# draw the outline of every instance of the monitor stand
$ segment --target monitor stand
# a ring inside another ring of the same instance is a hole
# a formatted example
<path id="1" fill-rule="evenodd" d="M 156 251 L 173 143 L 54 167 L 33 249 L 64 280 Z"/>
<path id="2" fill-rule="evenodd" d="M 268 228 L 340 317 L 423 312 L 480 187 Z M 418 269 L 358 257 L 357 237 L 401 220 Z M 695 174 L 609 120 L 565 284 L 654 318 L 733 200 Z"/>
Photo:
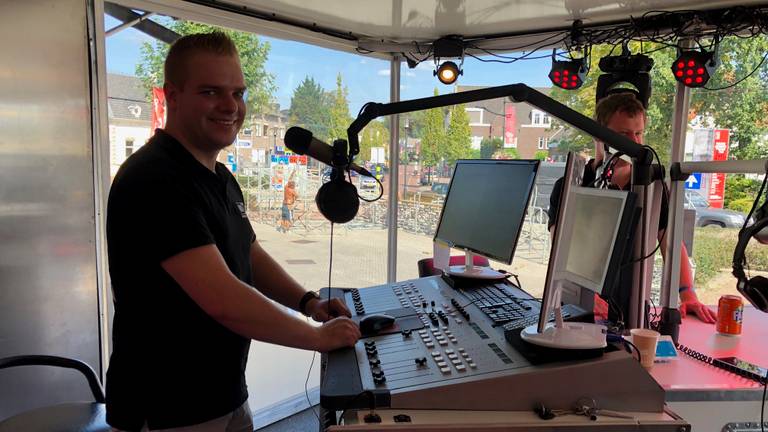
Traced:
<path id="1" fill-rule="evenodd" d="M 542 333 L 538 333 L 538 324 L 531 325 L 523 329 L 520 334 L 521 339 L 529 343 L 549 348 L 572 350 L 578 350 L 601 349 L 607 346 L 606 339 L 607 327 L 599 324 L 575 322 L 564 322 L 561 310 L 561 284 L 556 281 L 552 300 L 553 310 L 555 319 L 555 323 L 547 323 Z M 548 312 L 543 316 L 549 316 Z"/>
<path id="2" fill-rule="evenodd" d="M 465 265 L 449 266 L 444 272 L 451 276 L 467 278 L 484 279 L 503 279 L 507 277 L 507 274 L 496 271 L 489 267 L 481 266 L 474 266 L 474 254 L 469 251 L 465 251 Z"/>

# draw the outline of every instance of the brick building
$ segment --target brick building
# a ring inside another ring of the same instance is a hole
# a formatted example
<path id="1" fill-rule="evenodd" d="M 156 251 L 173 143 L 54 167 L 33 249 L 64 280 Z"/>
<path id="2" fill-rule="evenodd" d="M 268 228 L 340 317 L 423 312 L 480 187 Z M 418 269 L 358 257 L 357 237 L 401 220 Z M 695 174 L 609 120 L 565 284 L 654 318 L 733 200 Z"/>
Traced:
<path id="1" fill-rule="evenodd" d="M 465 108 L 470 118 L 470 125 L 472 132 L 472 147 L 479 150 L 482 139 L 497 137 L 502 138 L 505 148 L 516 148 L 521 158 L 533 158 L 537 151 L 542 150 L 548 151 L 550 139 L 558 132 L 551 127 L 551 118 L 547 113 L 525 103 L 515 103 L 506 98 L 495 99 L 468 103 Z M 456 92 L 480 89 L 486 87 L 476 86 L 456 86 Z M 548 95 L 549 88 L 535 88 L 541 92 Z"/>

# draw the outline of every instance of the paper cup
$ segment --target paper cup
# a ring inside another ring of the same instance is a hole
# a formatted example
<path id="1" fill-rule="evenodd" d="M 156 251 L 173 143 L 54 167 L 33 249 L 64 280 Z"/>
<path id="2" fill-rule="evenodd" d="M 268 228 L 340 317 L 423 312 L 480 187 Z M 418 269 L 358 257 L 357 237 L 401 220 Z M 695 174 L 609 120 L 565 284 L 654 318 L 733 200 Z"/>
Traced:
<path id="1" fill-rule="evenodd" d="M 648 369 L 652 368 L 655 358 L 657 342 L 658 342 L 660 335 L 658 332 L 648 329 L 632 329 L 631 332 L 633 344 L 635 345 L 640 353 L 642 366 Z"/>

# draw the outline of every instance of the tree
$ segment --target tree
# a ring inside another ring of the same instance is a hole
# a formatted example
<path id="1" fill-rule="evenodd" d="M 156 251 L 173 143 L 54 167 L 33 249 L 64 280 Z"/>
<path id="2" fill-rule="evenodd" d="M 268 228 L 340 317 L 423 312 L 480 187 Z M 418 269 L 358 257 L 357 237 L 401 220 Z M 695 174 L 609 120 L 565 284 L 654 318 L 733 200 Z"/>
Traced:
<path id="1" fill-rule="evenodd" d="M 270 42 L 261 42 L 255 34 L 226 29 L 196 22 L 177 20 L 167 25 L 171 30 L 183 36 L 198 33 L 208 33 L 215 30 L 224 32 L 232 39 L 238 50 L 247 90 L 246 107 L 248 113 L 252 115 L 256 113 L 267 111 L 274 98 L 273 94 L 275 90 L 274 76 L 265 69 L 266 62 L 270 49 Z M 153 44 L 146 42 L 142 45 L 142 60 L 136 67 L 136 74 L 142 81 L 148 100 L 152 100 L 151 87 L 162 87 L 164 80 L 163 65 L 169 48 L 167 44 L 158 40 Z"/>
<path id="2" fill-rule="evenodd" d="M 369 161 L 372 159 L 371 148 L 374 147 L 383 147 L 385 150 L 385 155 L 388 155 L 390 137 L 389 132 L 384 123 L 381 121 L 373 120 L 361 131 L 362 135 L 362 139 L 360 141 L 360 151 L 359 158 L 365 161 Z"/>
<path id="3" fill-rule="evenodd" d="M 421 140 L 421 150 L 420 159 L 423 167 L 435 167 L 440 160 L 441 155 L 440 150 L 446 139 L 446 134 L 442 109 L 438 108 L 435 108 L 424 111 L 419 137 Z M 435 96 L 439 95 L 437 88 L 433 91 Z"/>
<path id="4" fill-rule="evenodd" d="M 295 88 L 291 99 L 291 103 L 289 111 L 289 122 L 293 125 L 297 125 L 312 131 L 314 136 L 323 141 L 328 141 L 329 137 L 328 133 L 330 120 L 330 100 L 329 96 L 319 84 L 313 78 L 306 76 L 304 80 Z"/>
<path id="5" fill-rule="evenodd" d="M 768 85 L 768 62 L 764 62 L 758 71 L 735 86 L 727 89 L 715 91 L 695 88 L 691 91 L 689 119 L 698 116 L 711 121 L 711 125 L 731 129 L 731 146 L 730 157 L 735 159 L 760 158 L 768 156 L 768 149 L 764 139 L 768 131 L 768 94 L 765 90 Z M 647 111 L 649 119 L 646 128 L 645 143 L 656 149 L 664 164 L 668 166 L 671 143 L 671 128 L 676 82 L 669 68 L 677 56 L 676 48 L 650 43 L 643 43 L 642 48 L 654 61 L 654 66 L 650 73 L 653 85 L 653 90 Z M 725 87 L 746 76 L 757 67 L 768 48 L 768 39 L 765 35 L 752 38 L 727 37 L 720 43 L 719 50 L 720 63 L 706 87 L 713 89 Z M 584 85 L 576 91 L 553 88 L 551 97 L 588 116 L 594 115 L 596 82 L 600 72 L 597 62 L 614 48 L 609 45 L 597 45 L 592 48 L 591 67 Z M 579 131 L 572 130 L 568 136 L 561 139 L 561 149 L 593 148 L 592 138 Z M 630 50 L 636 53 L 641 51 L 640 43 L 629 43 Z"/>
<path id="6" fill-rule="evenodd" d="M 348 139 L 347 130 L 352 121 L 349 111 L 348 98 L 348 89 L 343 85 L 341 72 L 337 74 L 336 89 L 330 95 L 330 99 L 328 131 L 329 140 L 344 139 Z"/>
<path id="7" fill-rule="evenodd" d="M 500 137 L 487 137 L 482 139 L 480 146 L 480 152 L 479 157 L 485 159 L 492 158 L 496 152 L 497 152 L 502 148 L 503 142 Z"/>
<path id="8" fill-rule="evenodd" d="M 747 39 L 732 37 L 724 38 L 718 49 L 720 63 L 706 86 L 712 90 L 726 87 L 745 77 L 762 64 L 756 72 L 733 87 L 715 91 L 700 89 L 691 91 L 691 116 L 696 115 L 712 119 L 713 126 L 731 129 L 731 140 L 730 159 L 754 159 L 768 157 L 768 148 L 766 148 L 765 137 L 768 132 L 768 93 L 765 89 L 768 85 L 768 64 L 762 62 L 764 53 L 768 50 L 768 39 L 765 35 L 761 36 Z"/>
<path id="9" fill-rule="evenodd" d="M 546 160 L 548 158 L 549 154 L 550 153 L 546 150 L 537 150 L 534 155 L 534 159 L 536 159 L 542 161 Z"/>
<path id="10" fill-rule="evenodd" d="M 471 128 L 469 125 L 469 117 L 466 111 L 465 104 L 451 106 L 450 112 L 450 119 L 445 148 L 443 155 L 446 161 L 450 165 L 454 165 L 456 160 L 470 157 L 472 153 L 471 142 Z"/>

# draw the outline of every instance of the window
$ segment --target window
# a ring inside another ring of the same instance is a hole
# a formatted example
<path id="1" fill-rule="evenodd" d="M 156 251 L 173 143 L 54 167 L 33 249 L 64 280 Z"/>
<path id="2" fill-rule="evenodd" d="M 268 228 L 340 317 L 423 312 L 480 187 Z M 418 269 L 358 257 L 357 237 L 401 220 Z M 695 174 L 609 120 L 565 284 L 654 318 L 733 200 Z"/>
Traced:
<path id="1" fill-rule="evenodd" d="M 537 148 L 541 150 L 542 149 L 547 149 L 548 139 L 545 137 L 538 137 L 538 141 Z"/>
<path id="2" fill-rule="evenodd" d="M 261 135 L 265 136 L 268 136 L 268 125 L 264 124 L 266 125 L 263 125 L 263 134 Z"/>
<path id="3" fill-rule="evenodd" d="M 469 117 L 469 121 L 470 125 L 478 125 L 483 124 L 483 110 L 479 108 L 466 108 L 466 111 Z"/>
<path id="4" fill-rule="evenodd" d="M 245 136 L 251 136 L 252 134 L 252 129 L 250 128 L 245 128 L 242 130 L 242 134 Z"/>
<path id="5" fill-rule="evenodd" d="M 256 123 L 253 125 L 253 129 L 255 133 L 255 136 L 262 136 L 262 125 L 258 123 Z"/>
<path id="6" fill-rule="evenodd" d="M 547 126 L 547 127 L 551 125 L 551 120 L 550 116 L 546 113 L 538 110 L 533 110 L 531 115 L 532 123 L 530 124 L 537 126 Z"/>
<path id="7" fill-rule="evenodd" d="M 135 147 L 134 142 L 135 142 L 134 138 L 126 138 L 125 141 L 125 157 L 127 158 L 133 154 L 136 148 Z"/>

